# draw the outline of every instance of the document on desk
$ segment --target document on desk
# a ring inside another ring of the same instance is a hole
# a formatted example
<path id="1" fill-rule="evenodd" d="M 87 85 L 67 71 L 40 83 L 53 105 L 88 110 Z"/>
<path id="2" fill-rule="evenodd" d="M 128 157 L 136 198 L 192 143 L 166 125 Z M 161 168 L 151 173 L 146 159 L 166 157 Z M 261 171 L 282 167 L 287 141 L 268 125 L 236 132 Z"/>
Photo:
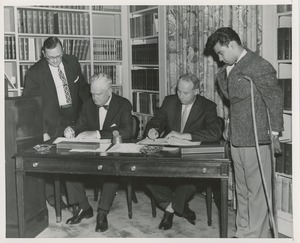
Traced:
<path id="1" fill-rule="evenodd" d="M 57 137 L 53 143 L 54 144 L 56 144 L 60 142 L 77 142 L 90 143 L 94 142 L 102 144 L 109 144 L 111 143 L 111 139 L 87 139 L 89 138 L 85 139 L 71 138 L 59 137 L 58 138 Z"/>
<path id="2" fill-rule="evenodd" d="M 174 138 L 169 139 L 163 138 L 158 138 L 153 140 L 148 138 L 146 138 L 137 143 L 137 144 L 148 145 L 157 145 L 168 146 L 169 145 L 174 146 L 196 146 L 201 144 L 201 142 L 199 141 L 191 141 Z"/>
<path id="3" fill-rule="evenodd" d="M 121 144 L 116 144 L 107 151 L 107 153 L 141 153 L 140 150 L 145 145 L 140 145 L 133 143 L 119 143 Z"/>

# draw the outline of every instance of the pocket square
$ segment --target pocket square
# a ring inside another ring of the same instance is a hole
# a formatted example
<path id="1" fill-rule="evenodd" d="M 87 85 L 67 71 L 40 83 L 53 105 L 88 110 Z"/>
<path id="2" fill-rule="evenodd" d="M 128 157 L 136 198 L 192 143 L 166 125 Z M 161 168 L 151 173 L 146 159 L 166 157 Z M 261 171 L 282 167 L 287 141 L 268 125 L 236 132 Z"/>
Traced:
<path id="1" fill-rule="evenodd" d="M 109 127 L 115 127 L 116 125 L 117 124 L 113 124 Z"/>
<path id="2" fill-rule="evenodd" d="M 79 76 L 78 75 L 74 82 L 75 83 L 79 80 Z"/>

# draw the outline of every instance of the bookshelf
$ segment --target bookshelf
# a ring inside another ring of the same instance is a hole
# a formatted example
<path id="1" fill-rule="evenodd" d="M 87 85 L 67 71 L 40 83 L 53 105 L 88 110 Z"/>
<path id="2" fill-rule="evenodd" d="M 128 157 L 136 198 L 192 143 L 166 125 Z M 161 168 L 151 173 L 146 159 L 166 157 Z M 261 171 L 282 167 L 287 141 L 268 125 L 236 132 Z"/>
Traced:
<path id="1" fill-rule="evenodd" d="M 129 46 L 130 53 L 129 57 L 130 71 L 129 75 L 131 100 L 133 105 L 133 111 L 140 121 L 140 132 L 139 137 L 143 135 L 144 128 L 148 120 L 154 115 L 156 110 L 160 107 L 162 101 L 166 94 L 166 72 L 165 74 L 166 66 L 166 42 L 165 30 L 166 28 L 166 16 L 165 6 L 133 5 L 135 6 L 129 6 L 128 12 L 129 18 L 128 27 L 129 25 Z"/>
<path id="2" fill-rule="evenodd" d="M 54 35 L 58 37 L 62 42 L 64 49 L 64 53 L 75 55 L 78 59 L 82 68 L 82 72 L 88 82 L 90 77 L 95 73 L 100 72 L 106 73 L 113 78 L 113 91 L 123 96 L 123 79 L 124 75 L 123 58 L 124 40 L 127 34 L 122 32 L 122 20 L 127 8 L 126 6 L 107 5 L 103 6 L 84 6 L 80 5 L 64 6 L 46 6 L 4 6 L 4 19 L 5 23 L 4 36 L 5 37 L 4 50 L 5 73 L 7 77 L 5 81 L 7 89 L 7 96 L 21 96 L 23 88 L 26 71 L 41 57 L 41 48 L 45 39 Z"/>
<path id="3" fill-rule="evenodd" d="M 283 92 L 284 100 L 284 130 L 279 137 L 282 150 L 282 156 L 276 158 L 276 167 L 277 201 L 278 223 L 278 232 L 290 237 L 293 237 L 293 215 L 292 194 L 293 190 L 292 181 L 292 5 L 277 5 L 276 13 L 277 23 L 276 37 L 277 43 L 277 51 L 276 62 L 277 66 L 278 82 Z"/>

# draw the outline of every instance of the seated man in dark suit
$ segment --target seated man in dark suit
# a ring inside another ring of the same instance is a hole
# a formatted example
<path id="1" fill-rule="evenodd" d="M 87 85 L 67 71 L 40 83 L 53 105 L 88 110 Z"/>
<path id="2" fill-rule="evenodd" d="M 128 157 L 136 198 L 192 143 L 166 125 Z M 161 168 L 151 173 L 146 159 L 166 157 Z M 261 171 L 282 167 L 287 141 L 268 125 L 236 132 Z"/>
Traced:
<path id="1" fill-rule="evenodd" d="M 112 93 L 112 79 L 104 74 L 100 74 L 92 76 L 90 90 L 93 98 L 88 99 L 84 104 L 78 120 L 75 125 L 74 129 L 70 127 L 65 128 L 65 137 L 70 138 L 76 135 L 80 138 L 97 138 L 105 139 L 112 138 L 112 132 L 117 130 L 123 139 L 130 139 L 132 132 L 133 123 L 131 111 L 132 107 L 131 103 L 126 99 L 117 95 Z M 83 183 L 78 182 L 75 177 L 73 181 L 66 181 L 67 190 L 70 204 L 78 204 L 79 210 L 73 214 L 75 215 L 66 221 L 67 224 L 76 224 L 80 223 L 82 219 L 93 217 L 93 210 L 88 202 Z M 103 232 L 108 229 L 107 214 L 108 214 L 114 199 L 119 184 L 117 179 L 109 176 L 104 182 L 98 206 L 98 212 L 95 232 Z"/>
<path id="2" fill-rule="evenodd" d="M 145 135 L 152 139 L 165 135 L 167 139 L 177 138 L 185 140 L 206 142 L 204 141 L 215 141 L 220 139 L 221 133 L 221 125 L 216 112 L 216 104 L 209 100 L 199 95 L 199 88 L 200 82 L 196 75 L 188 73 L 181 76 L 177 82 L 177 95 L 170 95 L 165 98 L 162 105 L 153 118 L 147 124 L 145 130 Z M 159 225 L 159 229 L 169 230 L 172 226 L 174 213 L 187 219 L 190 223 L 195 224 L 196 216 L 194 212 L 188 207 L 188 202 L 192 197 L 196 190 L 196 185 L 188 181 L 168 179 L 154 184 L 148 184 L 147 187 L 153 195 L 156 202 L 159 206 L 165 210 L 163 218 Z"/>

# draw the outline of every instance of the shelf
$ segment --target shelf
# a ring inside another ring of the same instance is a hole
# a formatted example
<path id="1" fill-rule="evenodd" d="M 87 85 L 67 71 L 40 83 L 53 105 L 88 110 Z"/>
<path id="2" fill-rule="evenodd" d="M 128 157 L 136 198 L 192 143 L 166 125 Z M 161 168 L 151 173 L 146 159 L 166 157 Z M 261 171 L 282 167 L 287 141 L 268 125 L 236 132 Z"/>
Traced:
<path id="1" fill-rule="evenodd" d="M 42 10 L 51 11 L 68 12 L 81 12 L 79 13 L 85 12 L 89 12 L 89 9 L 77 9 L 65 8 L 47 7 L 31 6 L 18 6 L 17 9 L 35 10 Z"/>
<path id="2" fill-rule="evenodd" d="M 136 11 L 132 12 L 130 12 L 131 16 L 143 14 L 153 12 L 158 11 L 158 7 L 157 6 L 153 6 L 155 7 L 152 7 Z"/>
<path id="3" fill-rule="evenodd" d="M 136 92 L 151 93 L 155 93 L 159 94 L 159 91 L 155 90 L 150 90 L 136 89 L 132 89 L 132 92 Z"/>

